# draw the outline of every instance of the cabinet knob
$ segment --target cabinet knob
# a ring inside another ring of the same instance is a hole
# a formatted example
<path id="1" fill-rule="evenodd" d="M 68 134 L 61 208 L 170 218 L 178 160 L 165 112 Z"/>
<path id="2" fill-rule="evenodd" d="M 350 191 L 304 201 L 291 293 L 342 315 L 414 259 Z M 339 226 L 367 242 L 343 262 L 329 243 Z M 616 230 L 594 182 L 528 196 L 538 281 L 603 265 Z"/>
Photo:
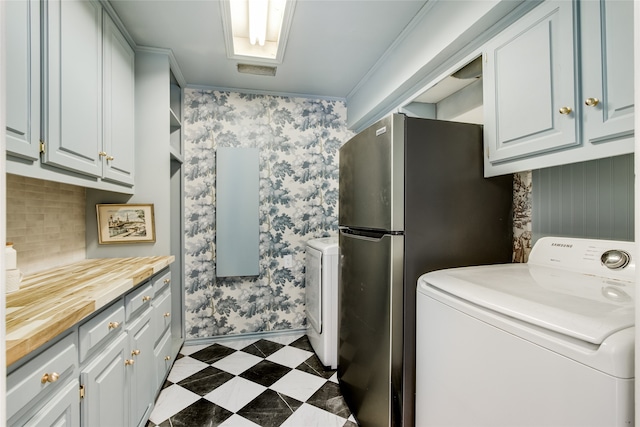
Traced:
<path id="1" fill-rule="evenodd" d="M 108 327 L 109 330 L 115 329 L 119 327 L 120 325 L 120 323 L 118 322 L 109 322 Z"/>
<path id="2" fill-rule="evenodd" d="M 41 383 L 44 384 L 48 382 L 51 383 L 55 382 L 59 379 L 60 375 L 58 373 L 54 372 L 50 374 L 48 373 L 43 374 L 42 378 L 41 379 Z"/>
<path id="3" fill-rule="evenodd" d="M 164 284 L 169 284 L 171 280 L 167 278 L 168 279 L 164 279 Z"/>
<path id="4" fill-rule="evenodd" d="M 585 101 L 585 105 L 586 105 L 590 107 L 595 107 L 600 102 L 598 98 L 587 98 Z"/>
<path id="5" fill-rule="evenodd" d="M 164 317 L 170 317 L 170 312 L 166 312 L 165 314 L 164 312 Z"/>
<path id="6" fill-rule="evenodd" d="M 106 159 L 108 161 L 113 161 L 114 159 L 114 157 L 112 156 L 107 156 Z"/>
<path id="7" fill-rule="evenodd" d="M 562 107 L 559 109 L 559 113 L 563 115 L 567 115 L 569 114 L 573 111 L 571 107 Z"/>
<path id="8" fill-rule="evenodd" d="M 142 299 L 143 302 L 147 302 L 151 300 L 151 296 L 143 296 Z"/>
<path id="9" fill-rule="evenodd" d="M 124 363 L 126 365 L 124 366 L 129 366 L 134 364 L 136 362 L 132 359 L 126 359 Z"/>
<path id="10" fill-rule="evenodd" d="M 101 157 L 103 157 L 107 156 L 107 153 L 103 151 L 101 151 L 97 154 Z"/>
<path id="11" fill-rule="evenodd" d="M 167 361 L 168 361 L 172 358 L 169 356 L 165 356 L 164 360 Z"/>
<path id="12" fill-rule="evenodd" d="M 137 350 L 134 350 L 131 352 L 132 356 L 138 356 L 140 354 L 140 350 L 139 349 L 135 349 Z"/>

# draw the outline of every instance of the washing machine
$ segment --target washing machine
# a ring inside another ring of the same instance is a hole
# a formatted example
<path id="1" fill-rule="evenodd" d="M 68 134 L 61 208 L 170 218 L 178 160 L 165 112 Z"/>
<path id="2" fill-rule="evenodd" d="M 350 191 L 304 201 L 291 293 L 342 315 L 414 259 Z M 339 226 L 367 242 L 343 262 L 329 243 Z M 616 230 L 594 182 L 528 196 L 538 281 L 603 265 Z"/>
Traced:
<path id="1" fill-rule="evenodd" d="M 312 346 L 319 359 L 324 365 L 333 369 L 337 369 L 337 349 L 338 335 L 337 331 L 338 313 L 338 237 L 329 237 L 309 240 L 306 247 L 305 293 L 305 309 L 307 317 L 307 335 Z"/>
<path id="2" fill-rule="evenodd" d="M 574 426 L 630 426 L 634 424 L 634 370 L 635 246 L 633 242 L 546 237 L 534 244 L 528 263 L 458 268 L 427 273 L 419 278 L 417 287 L 416 426 L 509 426 L 561 427 Z"/>

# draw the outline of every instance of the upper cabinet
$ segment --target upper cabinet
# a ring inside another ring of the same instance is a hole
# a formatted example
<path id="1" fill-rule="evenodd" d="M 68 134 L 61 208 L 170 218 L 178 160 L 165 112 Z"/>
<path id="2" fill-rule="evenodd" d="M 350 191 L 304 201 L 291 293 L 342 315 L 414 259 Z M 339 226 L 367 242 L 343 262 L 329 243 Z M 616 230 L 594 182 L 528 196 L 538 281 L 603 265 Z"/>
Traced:
<path id="1" fill-rule="evenodd" d="M 43 3 L 46 9 L 45 20 L 45 45 L 47 61 L 44 66 L 45 91 L 44 96 L 44 148 L 43 161 L 47 164 L 98 177 L 102 171 L 102 128 L 102 6 L 96 1 L 67 1 L 53 0 Z"/>
<path id="2" fill-rule="evenodd" d="M 40 1 L 9 2 L 8 50 L 7 97 L 8 123 L 7 172 L 38 178 L 95 188 L 129 193 L 133 193 L 135 156 L 135 98 L 134 51 L 100 2 L 95 0 L 50 0 Z"/>
<path id="3" fill-rule="evenodd" d="M 6 78 L 7 82 L 6 89 L 7 102 L 6 117 L 6 147 L 8 154 L 32 161 L 38 159 L 39 153 L 40 125 L 40 4 L 38 0 L 5 2 L 6 14 Z"/>
<path id="4" fill-rule="evenodd" d="M 134 74 L 135 58 L 133 51 L 110 17 L 105 12 L 103 22 L 103 118 L 103 145 L 104 149 L 103 162 L 103 179 L 134 185 L 135 104 L 135 78 Z"/>
<path id="5" fill-rule="evenodd" d="M 634 129 L 634 90 L 633 86 L 634 76 L 633 31 L 633 1 L 627 0 L 600 0 L 580 2 L 581 36 L 581 64 L 583 116 L 584 143 L 596 144 L 614 139 L 633 137 Z"/>
<path id="6" fill-rule="evenodd" d="M 549 0 L 534 9 L 487 44 L 484 55 L 485 177 L 628 153 L 633 151 L 633 1 L 608 0 L 571 2 Z"/>

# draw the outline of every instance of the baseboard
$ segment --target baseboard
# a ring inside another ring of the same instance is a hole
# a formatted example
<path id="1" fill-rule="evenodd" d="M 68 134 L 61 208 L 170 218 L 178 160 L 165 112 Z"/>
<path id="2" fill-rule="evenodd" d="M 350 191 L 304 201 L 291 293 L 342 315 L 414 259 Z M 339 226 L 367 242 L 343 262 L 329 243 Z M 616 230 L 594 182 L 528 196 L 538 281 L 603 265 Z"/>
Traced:
<path id="1" fill-rule="evenodd" d="M 304 329 L 292 329 L 288 330 L 266 331 L 242 334 L 236 334 L 212 337 L 186 339 L 183 346 L 210 344 L 218 342 L 255 339 L 267 339 L 277 337 L 293 335 L 302 335 L 306 334 L 306 328 Z"/>

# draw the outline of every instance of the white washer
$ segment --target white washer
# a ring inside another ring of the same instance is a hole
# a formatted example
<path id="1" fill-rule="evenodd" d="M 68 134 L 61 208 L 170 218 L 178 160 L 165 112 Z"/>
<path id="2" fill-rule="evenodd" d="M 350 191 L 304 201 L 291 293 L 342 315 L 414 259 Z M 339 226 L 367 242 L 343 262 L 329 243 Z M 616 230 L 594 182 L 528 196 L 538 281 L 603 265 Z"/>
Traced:
<path id="1" fill-rule="evenodd" d="M 305 284 L 306 291 L 305 304 L 305 309 L 307 316 L 307 334 L 312 347 L 323 364 L 333 369 L 337 369 L 337 346 L 338 336 L 337 332 L 338 314 L 338 237 L 333 237 L 308 240 L 306 250 L 306 261 Z"/>
<path id="2" fill-rule="evenodd" d="M 459 268 L 431 272 L 420 277 L 417 290 L 416 427 L 437 426 L 554 426 L 631 426 L 634 422 L 634 371 L 635 245 L 631 242 L 560 238 L 542 238 L 533 247 L 528 263 Z M 625 263 L 625 253 L 631 257 L 628 265 L 615 269 L 606 268 L 601 258 L 611 266 Z"/>

